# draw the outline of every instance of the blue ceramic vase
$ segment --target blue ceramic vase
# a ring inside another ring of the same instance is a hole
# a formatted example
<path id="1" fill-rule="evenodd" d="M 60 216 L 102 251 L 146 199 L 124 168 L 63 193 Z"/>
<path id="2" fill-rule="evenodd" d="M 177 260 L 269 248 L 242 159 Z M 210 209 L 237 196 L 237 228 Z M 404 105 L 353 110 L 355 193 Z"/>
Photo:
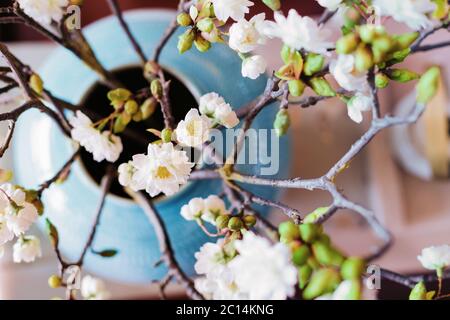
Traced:
<path id="1" fill-rule="evenodd" d="M 164 266 L 152 267 L 160 257 L 157 240 L 152 227 L 142 210 L 130 200 L 108 195 L 93 247 L 97 251 L 111 248 L 119 250 L 114 258 L 103 258 L 91 253 L 86 256 L 85 267 L 87 271 L 112 280 L 131 283 L 142 283 L 162 278 L 166 271 Z M 196 97 L 212 91 L 218 92 L 233 106 L 238 108 L 251 101 L 263 91 L 267 79 L 264 75 L 255 81 L 243 78 L 240 73 L 241 62 L 237 55 L 224 45 L 215 45 L 209 52 L 202 54 L 193 49 L 181 56 L 175 48 L 180 31 L 172 37 L 161 56 L 161 64 L 183 81 Z M 78 258 L 92 225 L 97 204 L 101 193 L 99 187 L 86 171 L 80 162 L 76 162 L 68 179 L 64 184 L 51 186 L 44 194 L 45 215 L 57 226 L 60 236 L 60 249 L 67 260 L 74 261 Z M 73 153 L 74 145 L 48 117 L 36 111 L 30 111 L 22 116 L 15 135 L 14 160 L 16 182 L 28 188 L 34 188 L 54 175 Z M 220 181 L 209 180 L 190 183 L 174 196 L 158 201 L 156 205 L 167 227 L 178 261 L 187 274 L 193 275 L 194 254 L 207 239 L 195 223 L 185 221 L 180 214 L 180 208 L 193 197 L 206 197 L 211 194 L 218 194 L 222 190 Z M 48 59 L 40 73 L 48 89 L 55 95 L 76 104 L 80 102 L 88 90 L 97 80 L 97 76 L 73 55 L 64 49 L 57 49 Z M 138 64 L 138 59 L 115 17 L 108 17 L 93 24 L 85 29 L 85 34 L 102 64 L 110 70 Z M 174 12 L 159 10 L 128 11 L 125 16 L 133 33 L 149 56 L 174 15 Z M 254 124 L 255 128 L 271 129 L 277 106 L 271 106 L 259 115 Z M 279 177 L 286 173 L 288 165 L 288 138 L 282 138 L 279 145 Z M 277 197 L 276 191 L 266 187 L 251 187 L 252 192 L 273 199 Z M 259 173 L 260 164 L 238 167 L 248 173 Z M 267 214 L 267 209 L 263 208 L 262 213 Z"/>

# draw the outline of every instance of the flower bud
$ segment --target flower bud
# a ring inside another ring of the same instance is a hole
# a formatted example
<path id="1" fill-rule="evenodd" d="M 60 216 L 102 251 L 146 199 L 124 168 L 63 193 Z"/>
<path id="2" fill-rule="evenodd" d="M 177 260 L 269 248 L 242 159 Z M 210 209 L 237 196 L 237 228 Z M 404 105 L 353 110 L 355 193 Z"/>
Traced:
<path id="1" fill-rule="evenodd" d="M 49 287 L 54 289 L 59 288 L 62 284 L 62 280 L 59 276 L 55 275 L 53 275 L 48 278 L 48 283 Z"/>
<path id="2" fill-rule="evenodd" d="M 267 6 L 274 11 L 276 11 L 280 10 L 281 6 L 281 1 L 279 0 L 263 0 L 263 3 Z"/>
<path id="3" fill-rule="evenodd" d="M 373 62 L 376 64 L 382 63 L 386 58 L 386 56 L 387 54 L 378 49 L 374 47 L 372 47 L 372 52 Z"/>
<path id="4" fill-rule="evenodd" d="M 384 36 L 380 36 L 373 40 L 372 45 L 373 48 L 375 48 L 381 52 L 386 53 L 390 52 L 394 47 L 395 46 L 395 42 L 388 36 L 386 35 L 382 35 Z"/>
<path id="5" fill-rule="evenodd" d="M 316 73 L 322 70 L 325 60 L 324 56 L 317 54 L 313 53 L 309 53 L 306 58 L 305 63 L 303 69 L 303 73 L 307 76 L 311 76 Z"/>
<path id="6" fill-rule="evenodd" d="M 180 13 L 177 17 L 177 23 L 181 26 L 185 27 L 190 26 L 193 22 L 189 14 L 188 14 L 184 12 L 182 13 Z"/>
<path id="7" fill-rule="evenodd" d="M 359 37 L 354 33 L 350 33 L 340 38 L 336 43 L 336 52 L 339 54 L 347 54 L 351 53 L 355 51 L 359 43 Z"/>
<path id="8" fill-rule="evenodd" d="M 386 74 L 390 79 L 398 82 L 405 83 L 419 78 L 420 76 L 416 73 L 412 71 L 405 69 L 391 69 L 386 72 Z"/>
<path id="9" fill-rule="evenodd" d="M 320 264 L 314 256 L 310 256 L 307 261 L 307 265 L 311 267 L 314 270 L 316 270 L 320 268 L 321 267 Z"/>
<path id="10" fill-rule="evenodd" d="M 243 217 L 243 221 L 244 221 L 246 227 L 250 228 L 254 226 L 256 224 L 257 220 L 255 216 L 253 215 L 247 215 Z"/>
<path id="11" fill-rule="evenodd" d="M 180 54 L 181 54 L 191 49 L 195 39 L 195 33 L 191 30 L 187 30 L 186 32 L 179 36 L 179 39 L 177 47 Z"/>
<path id="12" fill-rule="evenodd" d="M 124 112 L 120 115 L 121 119 L 121 120 L 124 125 L 128 125 L 131 121 L 132 120 L 132 116 L 126 112 Z"/>
<path id="13" fill-rule="evenodd" d="M 329 236 L 327 234 L 323 233 L 322 234 L 318 236 L 317 241 L 319 241 L 324 244 L 329 246 L 331 244 L 331 240 Z"/>
<path id="14" fill-rule="evenodd" d="M 423 281 L 420 282 L 415 285 L 415 286 L 411 291 L 409 296 L 409 300 L 426 300 L 427 290 Z"/>
<path id="15" fill-rule="evenodd" d="M 166 128 L 161 131 L 161 138 L 164 143 L 167 143 L 172 141 L 172 133 L 173 133 L 171 129 L 167 128 Z"/>
<path id="16" fill-rule="evenodd" d="M 112 102 L 117 101 L 124 102 L 128 100 L 131 96 L 132 94 L 129 90 L 121 88 L 120 88 L 113 90 L 109 91 L 107 95 L 108 99 Z"/>
<path id="17" fill-rule="evenodd" d="M 39 95 L 41 95 L 43 93 L 44 87 L 43 82 L 40 76 L 36 74 L 32 74 L 29 80 L 29 84 L 32 90 L 38 94 Z"/>
<path id="18" fill-rule="evenodd" d="M 132 121 L 139 122 L 143 120 L 143 114 L 140 110 L 139 112 L 135 113 L 132 118 L 134 120 Z"/>
<path id="19" fill-rule="evenodd" d="M 336 96 L 336 93 L 326 79 L 322 77 L 318 77 L 310 79 L 309 84 L 315 93 L 320 96 L 328 97 L 332 97 Z"/>
<path id="20" fill-rule="evenodd" d="M 307 243 L 311 243 L 319 236 L 320 232 L 320 228 L 318 225 L 314 224 L 310 224 L 306 223 L 307 224 L 302 224 L 299 226 L 299 230 L 300 234 L 302 240 Z"/>
<path id="21" fill-rule="evenodd" d="M 114 123 L 114 125 L 113 129 L 114 133 L 119 133 L 123 132 L 126 128 L 126 125 L 122 122 L 121 117 L 120 115 L 119 117 L 117 117 Z"/>
<path id="22" fill-rule="evenodd" d="M 128 100 L 125 104 L 124 108 L 127 114 L 132 115 L 136 113 L 138 111 L 139 107 L 136 101 L 134 100 Z"/>
<path id="23" fill-rule="evenodd" d="M 162 84 L 161 84 L 160 80 L 156 79 L 151 82 L 151 92 L 153 96 L 154 97 L 159 100 L 160 99 L 161 99 L 163 92 Z"/>
<path id="24" fill-rule="evenodd" d="M 312 244 L 312 247 L 314 255 L 320 264 L 327 266 L 334 266 L 338 267 L 343 263 L 344 259 L 342 255 L 335 249 L 328 245 L 321 242 L 316 242 Z"/>
<path id="25" fill-rule="evenodd" d="M 215 221 L 217 228 L 221 230 L 222 229 L 226 228 L 228 225 L 230 218 L 228 215 L 219 215 L 215 220 Z"/>
<path id="26" fill-rule="evenodd" d="M 435 95 L 438 89 L 440 81 L 440 69 L 437 67 L 432 67 L 426 71 L 421 77 L 416 87 L 417 93 L 417 101 L 424 104 L 428 103 Z"/>
<path id="27" fill-rule="evenodd" d="M 280 137 L 286 134 L 290 126 L 290 118 L 288 110 L 284 109 L 281 109 L 277 114 L 274 123 L 274 128 L 278 137 Z"/>
<path id="28" fill-rule="evenodd" d="M 319 207 L 312 212 L 307 215 L 303 220 L 304 224 L 313 223 L 317 220 L 323 215 L 327 213 L 329 209 L 329 207 Z"/>
<path id="29" fill-rule="evenodd" d="M 298 276 L 299 288 L 303 290 L 306 286 L 310 278 L 313 271 L 313 269 L 308 265 L 304 265 L 298 268 Z"/>
<path id="30" fill-rule="evenodd" d="M 412 33 L 407 33 L 399 35 L 394 36 L 394 40 L 396 41 L 396 48 L 399 50 L 403 50 L 408 48 L 416 41 L 420 34 L 419 32 L 410 32 Z"/>
<path id="31" fill-rule="evenodd" d="M 360 46 L 356 52 L 355 57 L 355 66 L 356 70 L 360 72 L 364 72 L 368 70 L 374 65 L 373 58 L 371 51 L 366 47 L 364 46 Z"/>
<path id="32" fill-rule="evenodd" d="M 389 78 L 383 73 L 377 73 L 375 77 L 375 83 L 376 87 L 382 89 L 388 86 L 389 82 Z"/>
<path id="33" fill-rule="evenodd" d="M 199 30 L 203 32 L 210 33 L 213 29 L 214 28 L 214 24 L 211 18 L 208 17 L 203 19 L 198 22 L 197 23 L 196 25 Z"/>
<path id="34" fill-rule="evenodd" d="M 346 259 L 342 265 L 341 268 L 341 274 L 343 278 L 347 280 L 358 279 L 360 278 L 364 271 L 365 266 L 365 262 L 363 259 L 356 257 L 351 257 L 347 259 Z"/>
<path id="35" fill-rule="evenodd" d="M 306 86 L 303 81 L 299 80 L 289 80 L 288 83 L 289 92 L 292 96 L 296 97 L 300 97 L 303 93 L 305 89 Z"/>
<path id="36" fill-rule="evenodd" d="M 303 292 L 303 298 L 308 300 L 313 299 L 317 297 L 326 293 L 332 292 L 338 285 L 340 281 L 339 274 L 334 270 L 329 268 L 325 268 L 317 271 L 313 274 L 307 287 Z"/>
<path id="37" fill-rule="evenodd" d="M 229 220 L 228 224 L 228 228 L 233 231 L 238 231 L 242 229 L 243 227 L 243 223 L 241 219 L 237 217 L 233 217 Z"/>
<path id="38" fill-rule="evenodd" d="M 147 98 L 140 107 L 140 112 L 141 110 L 143 120 L 145 120 L 152 116 L 156 109 L 157 105 L 157 101 L 153 98 Z"/>
<path id="39" fill-rule="evenodd" d="M 301 266 L 305 264 L 310 256 L 311 254 L 311 252 L 308 246 L 307 245 L 303 245 L 294 250 L 294 251 L 292 255 L 292 259 L 293 263 L 297 266 Z"/>
<path id="40" fill-rule="evenodd" d="M 201 35 L 198 35 L 195 40 L 194 43 L 198 51 L 202 52 L 206 52 L 207 51 L 211 48 L 211 44 L 208 40 L 204 39 Z"/>
<path id="41" fill-rule="evenodd" d="M 279 225 L 278 229 L 280 236 L 286 239 L 291 241 L 292 240 L 298 239 L 300 237 L 300 233 L 297 225 L 296 225 L 291 221 L 285 221 Z"/>
<path id="42" fill-rule="evenodd" d="M 375 38 L 377 35 L 377 31 L 375 26 L 373 25 L 367 24 L 359 27 L 359 35 L 361 39 L 363 42 L 368 44 L 372 42 Z"/>

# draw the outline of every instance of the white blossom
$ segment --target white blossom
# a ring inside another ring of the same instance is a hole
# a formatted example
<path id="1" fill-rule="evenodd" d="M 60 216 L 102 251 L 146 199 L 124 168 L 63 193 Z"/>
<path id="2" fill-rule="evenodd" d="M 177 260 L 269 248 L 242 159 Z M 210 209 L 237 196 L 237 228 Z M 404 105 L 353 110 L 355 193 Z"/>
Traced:
<path id="1" fill-rule="evenodd" d="M 216 243 L 205 243 L 200 249 L 200 251 L 195 253 L 196 262 L 194 268 L 197 274 L 202 275 L 206 275 L 225 266 L 225 261 L 222 260 L 223 255 L 223 239 L 221 239 Z"/>
<path id="2" fill-rule="evenodd" d="M 357 123 L 361 123 L 363 119 L 362 111 L 363 112 L 368 111 L 372 109 L 373 103 L 373 101 L 372 96 L 358 92 L 348 101 L 347 106 L 348 115 L 353 121 Z"/>
<path id="3" fill-rule="evenodd" d="M 104 300 L 109 299 L 111 295 L 108 291 L 104 282 L 100 279 L 87 275 L 82 279 L 81 286 L 81 294 L 85 299 L 92 300 Z"/>
<path id="4" fill-rule="evenodd" d="M 352 55 L 345 55 L 341 54 L 335 59 L 330 62 L 330 71 L 333 76 L 339 85 L 346 90 L 351 91 L 356 91 L 365 92 L 369 90 L 369 87 L 367 81 L 367 73 L 358 73 L 355 68 L 355 57 Z"/>
<path id="5" fill-rule="evenodd" d="M 15 263 L 19 263 L 23 262 L 28 263 L 34 262 L 36 258 L 40 258 L 42 255 L 41 247 L 39 238 L 32 236 L 24 236 L 19 238 L 13 247 L 13 259 Z"/>
<path id="6" fill-rule="evenodd" d="M 353 285 L 351 280 L 346 280 L 342 282 L 341 282 L 339 286 L 337 287 L 333 293 L 328 294 L 317 297 L 315 300 L 349 300 L 349 296 L 351 292 L 352 288 Z"/>
<path id="7" fill-rule="evenodd" d="M 186 115 L 185 119 L 180 121 L 175 131 L 176 136 L 177 140 L 181 145 L 193 147 L 198 147 L 210 139 L 211 120 L 205 115 L 200 115 L 197 109 L 191 109 Z"/>
<path id="8" fill-rule="evenodd" d="M 0 216 L 0 247 L 4 245 L 6 243 L 10 241 L 14 238 L 14 233 L 8 228 L 6 219 L 4 217 Z"/>
<path id="9" fill-rule="evenodd" d="M 70 123 L 72 126 L 71 134 L 72 138 L 85 148 L 88 152 L 92 153 L 95 161 L 100 162 L 106 159 L 107 161 L 112 162 L 117 161 L 123 149 L 121 138 L 108 131 L 101 132 L 94 127 L 92 122 L 85 114 L 80 111 L 76 111 L 76 116 L 70 119 Z"/>
<path id="10" fill-rule="evenodd" d="M 202 216 L 203 213 L 205 208 L 205 204 L 204 199 L 200 198 L 194 198 L 190 200 L 188 204 L 184 205 L 181 209 L 181 214 L 186 220 L 190 221 L 198 219 Z"/>
<path id="11" fill-rule="evenodd" d="M 136 154 L 131 161 L 121 168 L 122 176 L 119 182 L 123 185 L 130 188 L 135 191 L 145 190 L 153 197 L 163 192 L 166 196 L 174 195 L 180 188 L 180 186 L 186 184 L 192 167 L 195 165 L 189 161 L 185 151 L 176 150 L 171 142 L 161 144 L 149 144 L 147 155 L 143 154 Z"/>
<path id="12" fill-rule="evenodd" d="M 0 245 L 0 259 L 3 258 L 4 254 L 4 246 Z"/>
<path id="13" fill-rule="evenodd" d="M 39 23 L 46 25 L 50 25 L 52 21 L 59 22 L 63 18 L 65 7 L 69 6 L 69 0 L 17 0 L 22 10 L 29 16 Z"/>
<path id="14" fill-rule="evenodd" d="M 272 38 L 279 38 L 288 46 L 294 49 L 299 50 L 303 49 L 312 52 L 322 54 L 327 54 L 327 49 L 328 49 L 333 47 L 333 43 L 327 40 L 329 33 L 327 30 L 323 29 L 310 17 L 303 17 L 298 14 L 296 10 L 292 9 L 289 12 L 287 17 L 284 17 L 282 13 L 276 12 L 274 16 L 275 22 L 267 22 L 263 33 Z"/>
<path id="15" fill-rule="evenodd" d="M 272 246 L 268 240 L 248 231 L 244 236 L 242 240 L 235 241 L 235 246 L 239 254 L 234 259 L 230 261 L 228 265 L 234 276 L 234 280 L 241 292 L 248 294 L 251 300 L 258 299 L 262 299 L 283 300 L 291 296 L 295 293 L 295 285 L 297 281 L 297 271 L 291 262 L 291 254 L 289 248 L 280 242 Z"/>
<path id="16" fill-rule="evenodd" d="M 232 128 L 239 124 L 239 120 L 236 114 L 233 109 L 221 96 L 214 92 L 212 92 L 201 96 L 199 103 L 199 109 L 201 113 L 207 116 L 227 128 Z"/>
<path id="17" fill-rule="evenodd" d="M 316 0 L 319 4 L 320 5 L 325 8 L 331 11 L 334 11 L 338 9 L 341 4 L 343 0 Z"/>
<path id="18" fill-rule="evenodd" d="M 377 14 L 383 16 L 390 16 L 397 21 L 406 24 L 411 28 L 415 30 L 432 26 L 434 22 L 426 15 L 432 13 L 435 9 L 435 4 L 430 0 L 373 0 L 372 4 Z"/>
<path id="19" fill-rule="evenodd" d="M 228 214 L 228 213 L 225 206 L 225 202 L 219 197 L 215 195 L 209 195 L 204 201 L 204 211 L 201 217 L 204 221 L 208 222 L 214 225 L 216 224 L 215 221 L 218 216 Z"/>
<path id="20" fill-rule="evenodd" d="M 261 13 L 252 17 L 249 21 L 242 19 L 232 25 L 229 30 L 229 46 L 234 50 L 241 53 L 247 53 L 255 50 L 257 46 L 265 43 L 266 38 L 263 33 L 265 20 L 265 14 Z"/>
<path id="21" fill-rule="evenodd" d="M 12 185 L 12 184 L 7 183 L 0 186 L 1 191 L 0 194 L 0 211 L 6 221 L 7 228 L 17 236 L 21 235 L 27 231 L 36 220 L 38 217 L 38 212 L 36 208 L 33 204 L 26 202 L 26 195 L 23 190 Z"/>
<path id="22" fill-rule="evenodd" d="M 218 19 L 225 22 L 230 18 L 236 21 L 238 21 L 244 18 L 245 14 L 249 13 L 249 6 L 253 6 L 253 2 L 246 0 L 212 0 L 213 5 L 215 14 Z"/>
<path id="23" fill-rule="evenodd" d="M 436 270 L 443 269 L 450 266 L 450 245 L 442 245 L 438 246 L 433 246 L 422 249 L 421 255 L 416 258 L 420 261 L 424 268 L 431 270 Z"/>
<path id="24" fill-rule="evenodd" d="M 256 55 L 250 57 L 243 60 L 242 65 L 242 76 L 245 77 L 249 78 L 254 80 L 258 78 L 261 74 L 265 73 L 267 67 L 267 63 L 265 59 L 260 55 Z"/>

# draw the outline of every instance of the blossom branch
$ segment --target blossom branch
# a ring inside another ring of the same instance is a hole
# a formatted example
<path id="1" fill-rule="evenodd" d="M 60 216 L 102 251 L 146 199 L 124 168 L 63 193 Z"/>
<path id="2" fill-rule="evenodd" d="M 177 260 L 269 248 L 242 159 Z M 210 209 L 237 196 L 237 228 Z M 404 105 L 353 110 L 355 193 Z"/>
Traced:
<path id="1" fill-rule="evenodd" d="M 0 159 L 4 155 L 10 144 L 14 133 L 15 127 L 15 121 L 10 121 L 8 127 L 8 132 L 2 147 L 0 149 Z"/>

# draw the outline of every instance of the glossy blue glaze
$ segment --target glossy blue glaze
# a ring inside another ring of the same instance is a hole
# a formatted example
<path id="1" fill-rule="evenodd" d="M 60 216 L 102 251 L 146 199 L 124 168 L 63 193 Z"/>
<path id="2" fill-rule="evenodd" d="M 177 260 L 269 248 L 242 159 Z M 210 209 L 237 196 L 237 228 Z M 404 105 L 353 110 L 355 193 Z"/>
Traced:
<path id="1" fill-rule="evenodd" d="M 94 243 L 95 251 L 110 248 L 118 249 L 120 253 L 113 258 L 105 259 L 89 253 L 86 259 L 85 267 L 88 271 L 117 281 L 142 283 L 161 278 L 165 273 L 164 266 L 153 268 L 160 255 L 154 232 L 145 215 L 133 202 L 113 196 L 108 196 L 99 228 Z M 161 57 L 161 63 L 184 81 L 196 96 L 213 91 L 220 93 L 232 106 L 241 107 L 263 92 L 266 80 L 265 76 L 253 82 L 240 76 L 240 59 L 224 45 L 216 45 L 207 54 L 200 54 L 194 49 L 181 56 L 176 49 L 177 35 L 175 35 L 164 50 Z M 62 185 L 55 185 L 44 193 L 45 213 L 59 230 L 61 251 L 70 260 L 77 260 L 93 221 L 93 217 L 100 195 L 99 187 L 87 174 L 80 163 L 75 163 L 69 179 Z M 28 188 L 35 188 L 38 184 L 54 175 L 73 152 L 73 144 L 61 134 L 55 124 L 45 116 L 34 111 L 22 115 L 16 132 L 14 153 L 16 178 L 18 183 Z M 211 194 L 217 194 L 221 188 L 219 181 L 203 181 L 191 183 L 176 195 L 158 202 L 157 207 L 167 226 L 179 263 L 188 274 L 193 275 L 194 254 L 208 238 L 200 233 L 195 223 L 186 222 L 179 214 L 180 208 L 194 196 L 206 197 Z M 50 56 L 41 73 L 47 88 L 56 95 L 73 103 L 78 103 L 91 85 L 97 80 L 96 75 L 66 50 L 58 49 Z M 86 28 L 85 34 L 99 58 L 106 68 L 111 69 L 137 64 L 138 60 L 132 48 L 120 28 L 115 18 L 106 18 Z M 149 55 L 173 16 L 171 11 L 145 11 L 127 12 L 126 17 L 132 31 Z M 256 128 L 271 128 L 277 107 L 272 106 L 266 109 L 255 121 Z M 288 139 L 283 137 L 280 146 L 280 172 L 278 176 L 282 176 L 288 171 Z M 264 187 L 251 187 L 253 192 L 273 199 L 277 197 L 276 190 Z M 249 173 L 258 173 L 259 164 L 239 167 Z"/>

